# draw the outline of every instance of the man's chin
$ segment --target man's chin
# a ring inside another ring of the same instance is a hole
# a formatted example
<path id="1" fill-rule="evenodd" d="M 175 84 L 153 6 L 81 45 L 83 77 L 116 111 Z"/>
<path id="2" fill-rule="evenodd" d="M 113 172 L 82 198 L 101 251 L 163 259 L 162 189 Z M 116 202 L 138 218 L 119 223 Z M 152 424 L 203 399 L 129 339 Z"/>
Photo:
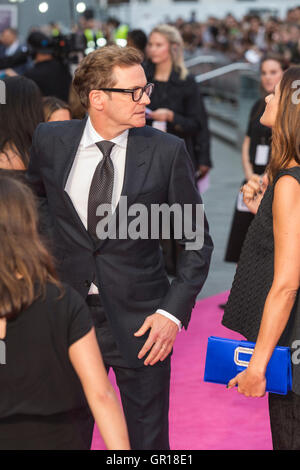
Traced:
<path id="1" fill-rule="evenodd" d="M 141 118 L 135 120 L 135 124 L 134 127 L 144 127 L 146 125 L 146 121 L 145 117 L 141 117 Z"/>

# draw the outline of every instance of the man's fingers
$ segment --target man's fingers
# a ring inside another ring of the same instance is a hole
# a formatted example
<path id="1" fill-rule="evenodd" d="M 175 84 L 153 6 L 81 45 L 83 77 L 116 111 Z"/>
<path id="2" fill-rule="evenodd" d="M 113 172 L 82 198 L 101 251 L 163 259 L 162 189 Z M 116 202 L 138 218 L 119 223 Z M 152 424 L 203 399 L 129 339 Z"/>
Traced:
<path id="1" fill-rule="evenodd" d="M 150 364 L 152 365 L 159 360 L 165 349 L 165 347 L 162 343 L 158 342 L 156 342 L 152 348 L 151 351 L 146 359 L 144 363 L 146 365 Z"/>
<path id="2" fill-rule="evenodd" d="M 168 346 L 170 347 L 167 347 L 163 354 L 160 358 L 159 360 L 162 362 L 168 357 L 172 350 L 172 346 Z"/>
<path id="3" fill-rule="evenodd" d="M 149 362 L 152 367 L 155 364 L 159 361 L 163 361 L 167 358 L 171 351 L 172 350 L 172 346 L 164 344 L 163 344 L 158 353 L 153 359 L 149 357 L 147 359 L 147 364 L 146 364 L 147 366 Z"/>
<path id="4" fill-rule="evenodd" d="M 143 358 L 145 354 L 149 351 L 155 342 L 155 340 L 154 336 L 150 334 L 142 349 L 140 351 L 138 355 L 139 360 L 140 359 Z"/>
<path id="5" fill-rule="evenodd" d="M 151 319 L 148 317 L 147 317 L 144 322 L 140 329 L 136 332 L 135 331 L 134 336 L 143 336 L 151 326 Z"/>

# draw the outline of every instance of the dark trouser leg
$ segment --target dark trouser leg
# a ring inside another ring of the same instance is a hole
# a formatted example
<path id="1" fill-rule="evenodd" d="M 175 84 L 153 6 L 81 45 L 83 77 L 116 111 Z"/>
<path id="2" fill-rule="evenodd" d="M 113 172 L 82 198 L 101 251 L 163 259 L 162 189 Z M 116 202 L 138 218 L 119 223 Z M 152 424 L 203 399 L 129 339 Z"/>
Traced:
<path id="1" fill-rule="evenodd" d="M 286 396 L 269 393 L 269 408 L 272 436 L 274 450 L 300 450 L 300 396 L 290 391 Z"/>
<path id="2" fill-rule="evenodd" d="M 137 369 L 130 369 L 119 352 L 101 304 L 99 296 L 91 296 L 87 301 L 89 305 L 94 324 L 99 345 L 103 358 L 104 363 L 107 371 L 113 366 L 122 400 L 123 408 L 127 424 L 132 450 L 139 450 L 146 449 L 153 450 L 169 450 L 168 425 L 169 397 L 170 377 L 170 357 L 164 361 L 152 366 L 143 366 Z"/>
<path id="3" fill-rule="evenodd" d="M 115 372 L 118 386 L 120 390 L 124 412 L 126 418 L 131 446 L 132 450 L 169 450 L 169 427 L 168 423 L 169 405 L 170 371 L 170 357 L 163 362 L 160 362 L 153 366 L 146 366 L 136 369 L 113 367 Z"/>

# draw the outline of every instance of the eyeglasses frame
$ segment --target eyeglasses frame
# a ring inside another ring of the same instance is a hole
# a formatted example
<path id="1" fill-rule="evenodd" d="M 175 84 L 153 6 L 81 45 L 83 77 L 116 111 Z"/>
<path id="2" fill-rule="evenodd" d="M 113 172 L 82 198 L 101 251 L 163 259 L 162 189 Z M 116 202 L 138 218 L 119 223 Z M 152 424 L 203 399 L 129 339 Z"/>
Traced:
<path id="1" fill-rule="evenodd" d="M 146 96 L 150 97 L 153 91 L 155 85 L 152 83 L 148 83 L 144 86 L 146 87 L 137 87 L 133 89 L 112 88 L 100 88 L 97 90 L 102 91 L 114 92 L 125 93 L 130 93 L 132 96 L 132 100 L 135 102 L 139 102 L 142 98 L 144 93 L 146 93 L 146 88 L 150 86 L 152 87 L 152 90 L 150 96 L 148 95 Z M 137 100 L 134 99 L 134 92 L 140 89 L 141 91 L 141 95 L 139 99 Z"/>

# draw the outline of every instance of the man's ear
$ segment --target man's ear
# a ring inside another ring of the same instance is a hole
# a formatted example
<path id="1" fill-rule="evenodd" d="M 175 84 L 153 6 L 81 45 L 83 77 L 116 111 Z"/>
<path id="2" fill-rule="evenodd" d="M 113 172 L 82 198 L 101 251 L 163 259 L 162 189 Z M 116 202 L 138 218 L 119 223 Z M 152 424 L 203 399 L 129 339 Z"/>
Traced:
<path id="1" fill-rule="evenodd" d="M 105 94 L 100 90 L 92 90 L 89 95 L 89 97 L 90 107 L 95 109 L 98 111 L 102 111 L 103 109 L 105 98 Z"/>

